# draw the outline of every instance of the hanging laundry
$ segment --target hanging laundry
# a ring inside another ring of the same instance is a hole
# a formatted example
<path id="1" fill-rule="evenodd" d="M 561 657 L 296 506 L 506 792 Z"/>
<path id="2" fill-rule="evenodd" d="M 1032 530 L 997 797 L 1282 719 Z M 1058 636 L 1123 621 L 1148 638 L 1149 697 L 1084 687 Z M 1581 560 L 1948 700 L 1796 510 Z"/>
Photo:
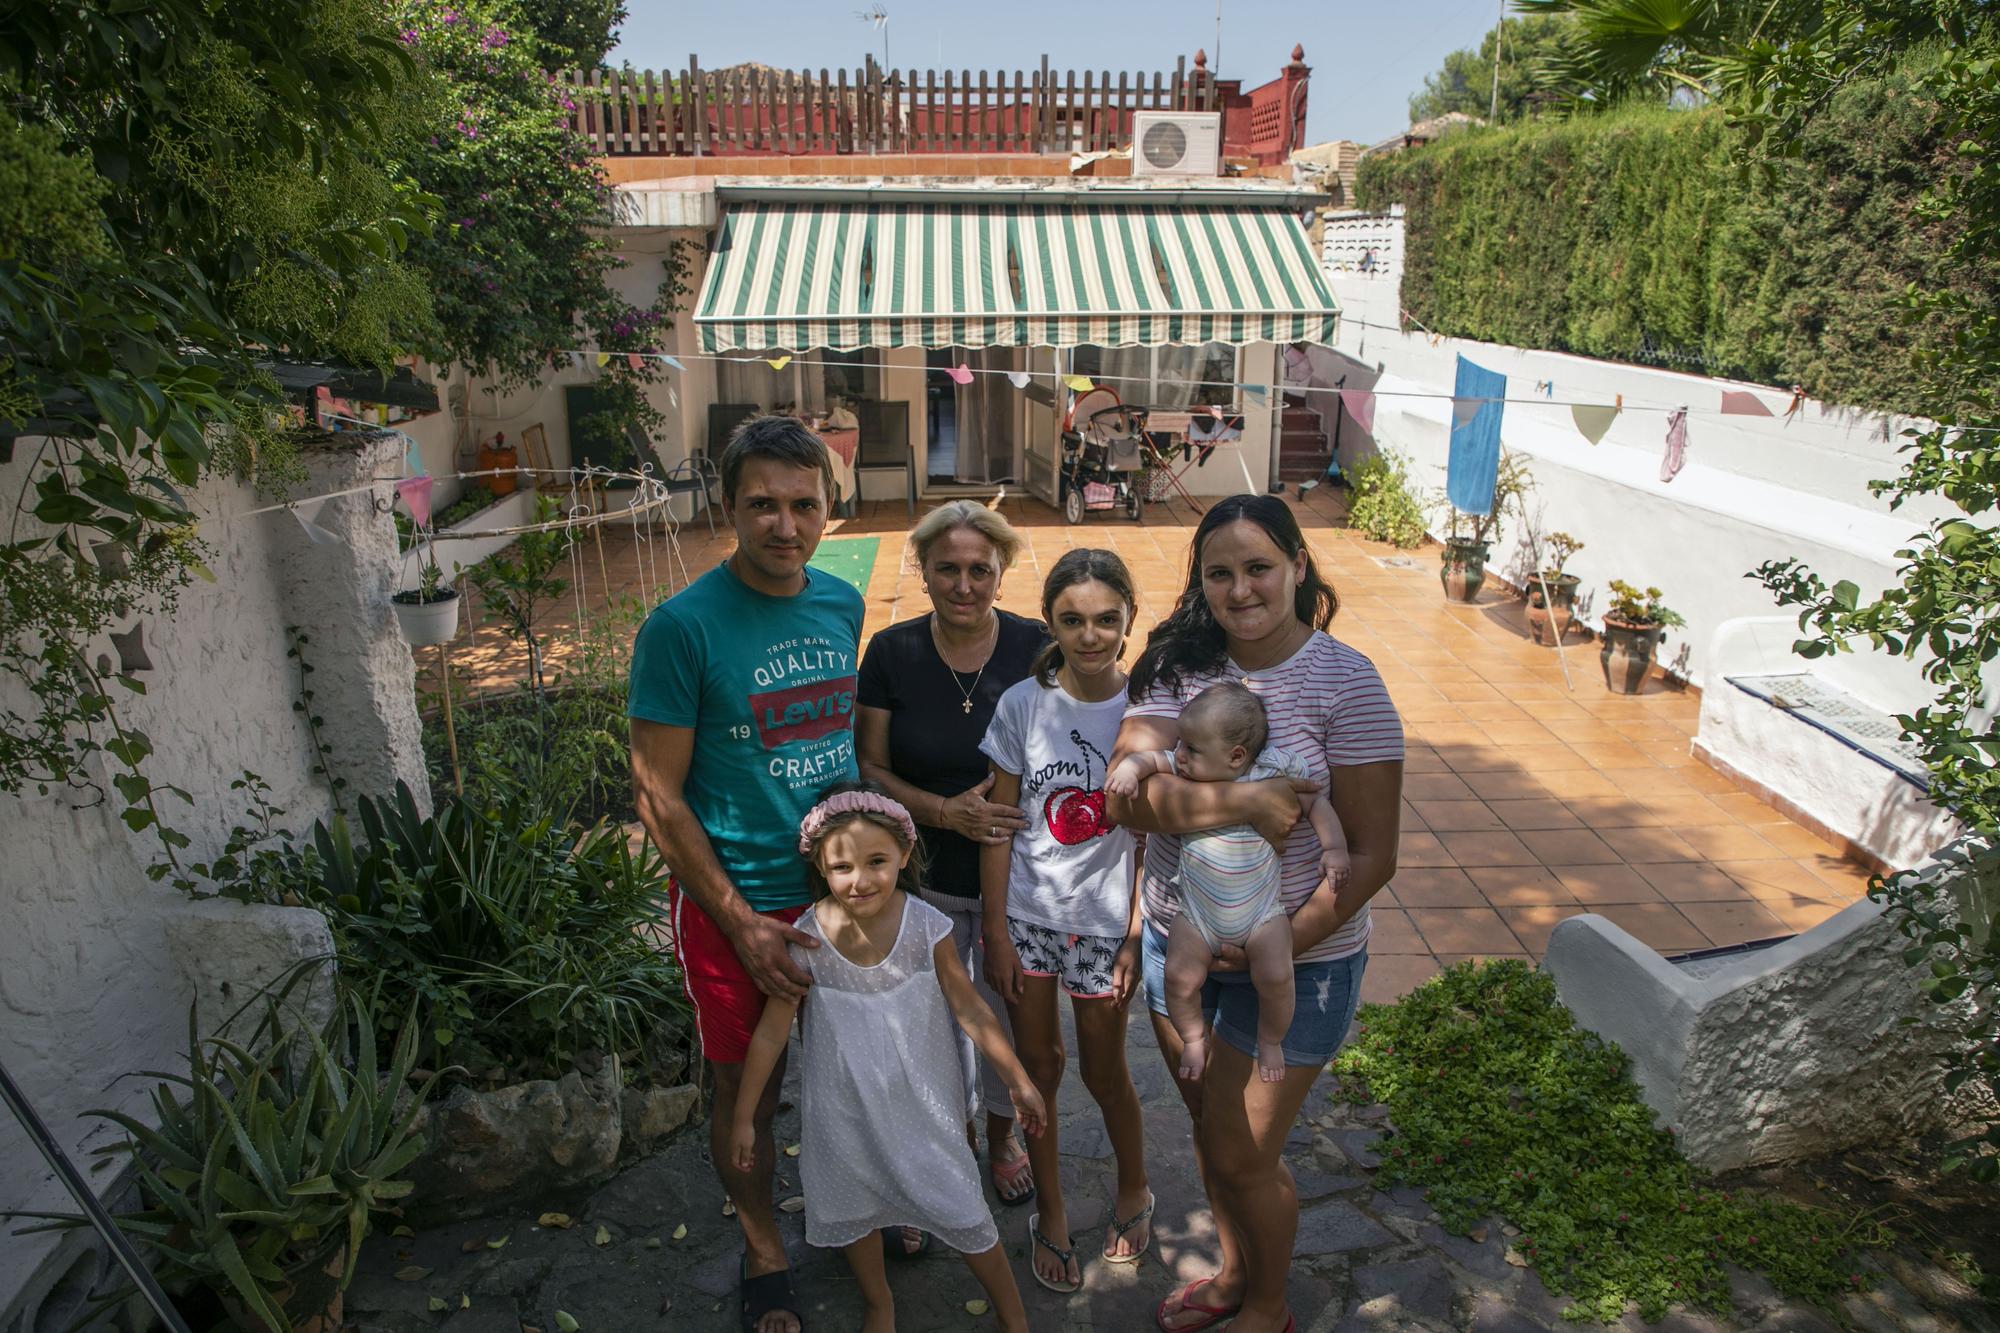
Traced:
<path id="1" fill-rule="evenodd" d="M 1666 447 L 1659 476 L 1662 482 L 1670 482 L 1683 467 L 1687 440 L 1686 431 L 1687 407 L 1681 406 L 1669 413 L 1666 437 Z"/>
<path id="2" fill-rule="evenodd" d="M 1338 396 L 1350 416 L 1364 433 L 1372 434 L 1376 400 L 1373 392 L 1366 390 L 1353 390 L 1341 389 Z"/>
<path id="3" fill-rule="evenodd" d="M 1447 460 L 1447 494 L 1452 505 L 1465 514 L 1483 515 L 1491 512 L 1496 484 L 1507 377 L 1479 366 L 1459 355 L 1454 390 L 1454 413 Z M 1471 400 L 1474 406 L 1462 422 L 1459 418 L 1459 403 Z"/>
<path id="4" fill-rule="evenodd" d="M 1593 446 L 1598 444 L 1616 419 L 1619 411 L 1618 407 L 1603 405 L 1573 404 L 1571 409 L 1573 421 L 1579 431 Z"/>
<path id="5" fill-rule="evenodd" d="M 1210 445 L 1240 439 L 1242 435 L 1242 420 L 1241 416 L 1227 417 L 1207 417 L 1195 416 L 1190 419 L 1187 429 L 1187 437 L 1190 443 L 1198 445 Z"/>

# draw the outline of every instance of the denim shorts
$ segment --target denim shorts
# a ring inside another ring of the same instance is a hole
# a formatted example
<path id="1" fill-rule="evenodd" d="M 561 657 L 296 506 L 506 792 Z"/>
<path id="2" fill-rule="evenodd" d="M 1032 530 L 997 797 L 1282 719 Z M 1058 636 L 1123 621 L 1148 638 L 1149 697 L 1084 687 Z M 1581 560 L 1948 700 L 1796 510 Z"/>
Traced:
<path id="1" fill-rule="evenodd" d="M 1284 1063 L 1293 1067 L 1319 1067 L 1328 1063 L 1344 1041 L 1359 1006 L 1359 985 L 1366 966 L 1366 948 L 1345 958 L 1294 964 L 1296 1000 L 1293 1021 L 1283 1040 Z M 1212 971 L 1201 992 L 1201 1007 L 1216 1036 L 1254 1060 L 1259 1007 L 1257 993 L 1247 970 Z M 1148 920 L 1143 931 L 1142 953 L 1143 983 L 1148 1007 L 1165 1017 L 1164 971 L 1167 943 L 1166 934 Z"/>

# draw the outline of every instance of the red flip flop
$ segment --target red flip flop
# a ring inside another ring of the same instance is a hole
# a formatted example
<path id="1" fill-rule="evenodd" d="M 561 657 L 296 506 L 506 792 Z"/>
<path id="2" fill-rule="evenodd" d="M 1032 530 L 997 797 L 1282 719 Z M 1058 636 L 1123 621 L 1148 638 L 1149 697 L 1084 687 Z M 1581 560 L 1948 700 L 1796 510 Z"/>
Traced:
<path id="1" fill-rule="evenodd" d="M 1204 1277 L 1190 1282 L 1177 1293 L 1181 1302 L 1181 1312 L 1194 1312 L 1208 1316 L 1202 1322 L 1190 1325 L 1168 1326 L 1166 1306 L 1173 1296 L 1163 1299 L 1156 1311 L 1156 1325 L 1167 1333 L 1190 1333 L 1194 1330 L 1204 1329 L 1239 1312 L 1242 1306 L 1214 1307 L 1198 1303 L 1192 1297 L 1198 1288 L 1213 1282 L 1213 1277 Z"/>

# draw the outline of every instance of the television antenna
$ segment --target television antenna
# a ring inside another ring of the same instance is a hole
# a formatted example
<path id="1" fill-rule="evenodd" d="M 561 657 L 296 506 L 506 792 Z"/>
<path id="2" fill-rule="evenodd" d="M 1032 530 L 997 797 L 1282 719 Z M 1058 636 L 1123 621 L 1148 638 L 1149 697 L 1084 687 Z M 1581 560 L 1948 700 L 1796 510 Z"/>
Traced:
<path id="1" fill-rule="evenodd" d="M 855 11 L 855 18 L 870 23 L 882 33 L 883 44 L 883 64 L 886 69 L 889 64 L 889 55 L 888 34 L 889 14 L 879 1 L 869 8 Z"/>

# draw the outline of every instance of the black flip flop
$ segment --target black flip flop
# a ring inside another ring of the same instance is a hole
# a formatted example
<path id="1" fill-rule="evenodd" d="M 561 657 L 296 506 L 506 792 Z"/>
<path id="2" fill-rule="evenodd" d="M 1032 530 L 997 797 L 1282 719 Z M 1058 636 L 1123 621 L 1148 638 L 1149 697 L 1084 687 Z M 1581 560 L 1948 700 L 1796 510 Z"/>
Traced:
<path id="1" fill-rule="evenodd" d="M 797 1308 L 797 1301 L 791 1285 L 791 1270 L 786 1268 L 752 1278 L 747 1275 L 747 1255 L 739 1261 L 740 1322 L 743 1333 L 756 1333 L 764 1317 L 771 1312 L 789 1313 L 798 1321 L 800 1333 L 804 1333 L 806 1325 Z"/>
<path id="2" fill-rule="evenodd" d="M 900 1226 L 882 1227 L 879 1232 L 883 1243 L 885 1259 L 894 1262 L 912 1262 L 922 1258 L 930 1249 L 932 1239 L 929 1233 L 912 1227 L 920 1239 L 918 1247 L 912 1250 L 907 1247 L 904 1236 L 905 1227 Z"/>

